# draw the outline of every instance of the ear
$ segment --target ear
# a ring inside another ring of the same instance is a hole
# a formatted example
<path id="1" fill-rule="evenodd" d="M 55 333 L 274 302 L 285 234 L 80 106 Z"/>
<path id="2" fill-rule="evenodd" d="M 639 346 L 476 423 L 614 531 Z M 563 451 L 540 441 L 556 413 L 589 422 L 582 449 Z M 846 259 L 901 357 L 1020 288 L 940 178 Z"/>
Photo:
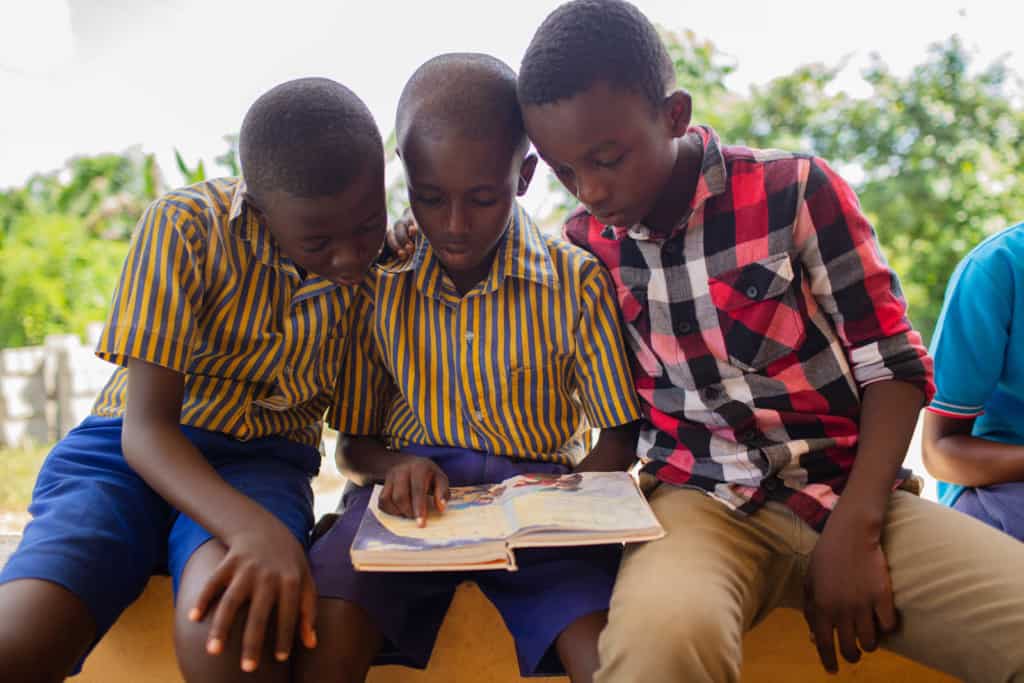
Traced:
<path id="1" fill-rule="evenodd" d="M 676 90 L 666 97 L 663 106 L 672 137 L 677 138 L 682 137 L 686 133 L 690 126 L 692 114 L 692 100 L 690 94 L 684 90 Z"/>
<path id="2" fill-rule="evenodd" d="M 523 196 L 526 192 L 529 186 L 535 171 L 538 161 L 538 157 L 531 153 L 526 156 L 521 163 L 516 193 L 517 196 Z"/>

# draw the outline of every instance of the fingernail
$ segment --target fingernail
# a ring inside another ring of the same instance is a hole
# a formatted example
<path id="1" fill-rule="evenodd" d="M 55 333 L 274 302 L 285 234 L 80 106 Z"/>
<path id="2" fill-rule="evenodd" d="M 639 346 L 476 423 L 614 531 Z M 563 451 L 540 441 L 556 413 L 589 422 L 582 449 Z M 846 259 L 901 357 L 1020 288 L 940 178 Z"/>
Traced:
<path id="1" fill-rule="evenodd" d="M 208 640 L 207 647 L 207 652 L 212 655 L 216 655 L 221 653 L 223 645 L 221 640 L 218 638 L 212 638 Z"/>
<path id="2" fill-rule="evenodd" d="M 289 656 L 289 653 L 284 651 L 280 651 L 275 654 L 276 659 L 280 662 L 283 662 L 287 660 Z"/>
<path id="3" fill-rule="evenodd" d="M 308 635 L 307 647 L 311 649 L 316 647 L 318 642 L 317 635 L 315 630 L 311 630 Z"/>
<path id="4" fill-rule="evenodd" d="M 426 518 L 421 516 L 417 518 L 417 522 L 418 526 L 423 527 L 425 526 L 426 522 Z"/>
<path id="5" fill-rule="evenodd" d="M 190 621 L 196 622 L 200 620 L 200 616 L 201 614 L 199 608 L 192 608 L 189 613 L 188 617 Z"/>
<path id="6" fill-rule="evenodd" d="M 251 672 L 255 671 L 257 667 L 257 663 L 255 659 L 250 658 L 246 658 L 242 660 L 241 667 L 243 671 L 247 672 Z"/>

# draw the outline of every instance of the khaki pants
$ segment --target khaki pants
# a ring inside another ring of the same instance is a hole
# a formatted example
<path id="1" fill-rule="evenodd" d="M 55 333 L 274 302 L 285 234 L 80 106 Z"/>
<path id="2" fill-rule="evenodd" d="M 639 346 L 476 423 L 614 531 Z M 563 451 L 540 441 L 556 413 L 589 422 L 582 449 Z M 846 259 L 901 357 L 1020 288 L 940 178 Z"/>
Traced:
<path id="1" fill-rule="evenodd" d="M 777 606 L 802 608 L 804 579 L 817 534 L 784 506 L 773 502 L 748 518 L 737 514 L 700 491 L 661 485 L 649 497 L 653 509 L 668 533 L 664 539 L 627 548 L 613 595 L 608 622 L 599 643 L 602 666 L 595 679 L 601 683 L 648 683 L 690 681 L 739 681 L 743 635 Z M 968 681 L 1024 681 L 1024 544 L 965 515 L 899 490 L 891 498 L 882 540 L 891 575 L 896 605 L 902 619 L 899 631 L 884 637 L 880 646 Z"/>

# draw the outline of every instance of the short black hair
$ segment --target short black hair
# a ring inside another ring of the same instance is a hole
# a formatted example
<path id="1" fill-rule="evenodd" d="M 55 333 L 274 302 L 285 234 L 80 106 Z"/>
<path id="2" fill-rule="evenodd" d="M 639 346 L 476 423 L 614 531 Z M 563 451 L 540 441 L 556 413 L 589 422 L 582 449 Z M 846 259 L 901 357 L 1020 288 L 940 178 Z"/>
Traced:
<path id="1" fill-rule="evenodd" d="M 312 198 L 336 194 L 358 178 L 360 173 L 375 164 L 383 165 L 383 146 L 380 133 L 369 109 L 350 89 L 330 79 L 310 77 L 288 81 L 276 86 L 258 98 L 246 113 L 239 136 L 239 156 L 243 176 L 250 191 L 258 195 L 262 192 L 281 191 L 301 198 Z"/>
<path id="2" fill-rule="evenodd" d="M 600 82 L 638 92 L 644 96 L 655 106 L 659 106 L 675 83 L 674 66 L 665 46 L 653 24 L 632 4 L 623 0 L 573 0 L 562 5 L 549 14 L 533 36 L 521 64 L 518 84 L 520 103 L 525 106 L 548 104 L 573 97 Z"/>
<path id="3" fill-rule="evenodd" d="M 516 75 L 512 68 L 497 58 L 481 53 L 447 53 L 430 59 L 416 70 L 404 87 L 399 99 L 396 118 L 396 136 L 399 149 L 403 149 L 412 130 L 418 135 L 434 135 L 449 131 L 475 139 L 491 139 L 507 143 L 512 152 L 528 144 L 517 95 Z"/>

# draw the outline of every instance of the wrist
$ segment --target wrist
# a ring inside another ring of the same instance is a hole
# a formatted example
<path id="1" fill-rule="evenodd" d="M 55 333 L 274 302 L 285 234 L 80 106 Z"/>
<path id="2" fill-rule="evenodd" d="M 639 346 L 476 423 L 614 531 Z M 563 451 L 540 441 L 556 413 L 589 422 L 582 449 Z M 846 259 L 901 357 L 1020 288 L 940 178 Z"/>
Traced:
<path id="1" fill-rule="evenodd" d="M 826 525 L 826 530 L 830 527 L 843 529 L 846 534 L 852 534 L 856 537 L 867 539 L 879 542 L 884 524 L 884 510 L 878 509 L 874 506 L 858 504 L 849 500 L 845 504 L 842 498 L 839 503 L 833 511 Z"/>

